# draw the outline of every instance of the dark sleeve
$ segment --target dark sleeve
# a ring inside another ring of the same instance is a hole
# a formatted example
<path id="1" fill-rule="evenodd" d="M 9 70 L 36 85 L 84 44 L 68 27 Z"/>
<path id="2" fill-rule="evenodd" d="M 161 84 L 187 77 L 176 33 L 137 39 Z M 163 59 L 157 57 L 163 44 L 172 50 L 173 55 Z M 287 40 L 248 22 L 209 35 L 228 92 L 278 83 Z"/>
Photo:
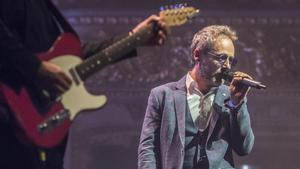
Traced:
<path id="1" fill-rule="evenodd" d="M 241 156 L 246 155 L 250 153 L 253 147 L 254 143 L 254 136 L 253 131 L 251 127 L 250 118 L 246 103 L 246 99 L 244 99 L 243 104 L 236 109 L 232 109 L 230 113 L 230 124 L 231 136 L 232 140 L 231 141 L 231 145 L 236 153 Z"/>
<path id="2" fill-rule="evenodd" d="M 87 58 L 97 53 L 121 39 L 127 36 L 125 35 L 121 35 L 123 36 L 115 37 L 107 39 L 97 42 L 87 42 L 83 44 L 82 48 L 83 54 L 83 58 Z M 115 62 L 117 62 L 123 60 L 124 58 L 128 58 L 137 56 L 137 51 L 138 50 L 134 49 L 133 50 L 129 52 L 124 54 L 124 57 L 123 57 Z"/>
<path id="3" fill-rule="evenodd" d="M 29 81 L 34 80 L 35 80 L 37 72 L 40 66 L 41 62 L 31 51 L 24 46 L 16 36 L 12 33 L 1 19 L 0 20 L 0 52 L 1 50 L 0 59 L 0 67 L 3 68 L 8 67 L 16 71 L 12 71 L 9 73 L 15 73 L 12 75 L 18 75 L 16 74 L 23 76 L 23 78 L 29 80 Z"/>

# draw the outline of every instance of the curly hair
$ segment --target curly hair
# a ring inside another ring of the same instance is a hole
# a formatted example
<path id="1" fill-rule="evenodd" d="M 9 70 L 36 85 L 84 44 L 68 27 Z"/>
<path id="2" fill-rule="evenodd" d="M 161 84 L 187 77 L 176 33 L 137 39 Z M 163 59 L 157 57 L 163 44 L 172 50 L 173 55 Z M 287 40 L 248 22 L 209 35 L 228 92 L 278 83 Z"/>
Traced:
<path id="1" fill-rule="evenodd" d="M 200 50 L 198 51 L 204 52 L 209 50 L 213 48 L 213 45 L 216 41 L 218 37 L 223 35 L 228 37 L 229 38 L 233 41 L 237 40 L 237 36 L 235 31 L 232 30 L 229 26 L 225 25 L 213 25 L 205 27 L 204 28 L 200 30 L 194 35 L 191 46 L 191 50 L 192 54 L 193 54 L 195 50 Z"/>

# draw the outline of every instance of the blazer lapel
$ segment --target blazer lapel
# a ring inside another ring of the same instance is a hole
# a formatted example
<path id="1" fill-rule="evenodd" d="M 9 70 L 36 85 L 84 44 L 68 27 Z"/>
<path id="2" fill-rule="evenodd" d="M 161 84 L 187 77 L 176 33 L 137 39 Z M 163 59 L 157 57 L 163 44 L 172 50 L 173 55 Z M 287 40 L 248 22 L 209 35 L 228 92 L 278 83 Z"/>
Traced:
<path id="1" fill-rule="evenodd" d="M 185 118 L 187 99 L 186 101 L 187 94 L 186 83 L 185 85 L 186 80 L 186 76 L 183 77 L 183 78 L 178 81 L 176 85 L 176 89 L 174 91 L 174 96 L 175 108 L 176 116 L 178 124 L 178 129 L 180 140 L 182 145 L 184 145 L 185 137 Z M 222 85 L 218 87 L 214 101 L 212 111 L 212 115 L 209 127 L 208 135 L 207 139 L 208 141 L 211 136 L 213 131 L 218 120 L 220 115 L 218 114 L 221 112 L 226 112 L 230 113 L 228 107 L 227 109 L 224 105 L 224 100 L 228 99 L 230 94 L 227 88 L 227 86 Z"/>
<path id="2" fill-rule="evenodd" d="M 178 125 L 178 129 L 180 140 L 182 145 L 184 145 L 185 135 L 185 122 L 186 104 L 186 87 L 185 83 L 186 79 L 186 76 L 185 76 L 180 80 L 178 81 L 176 85 L 176 89 L 174 91 L 174 95 L 175 109 L 176 117 Z"/>
<path id="3" fill-rule="evenodd" d="M 210 123 L 210 125 L 207 140 L 210 138 L 215 127 L 216 123 L 218 120 L 220 115 L 219 114 L 220 112 L 229 111 L 224 105 L 224 100 L 225 100 L 229 97 L 229 93 L 227 89 L 226 91 L 226 86 L 223 85 L 218 87 L 214 101 L 213 106 L 211 111 L 212 115 Z"/>

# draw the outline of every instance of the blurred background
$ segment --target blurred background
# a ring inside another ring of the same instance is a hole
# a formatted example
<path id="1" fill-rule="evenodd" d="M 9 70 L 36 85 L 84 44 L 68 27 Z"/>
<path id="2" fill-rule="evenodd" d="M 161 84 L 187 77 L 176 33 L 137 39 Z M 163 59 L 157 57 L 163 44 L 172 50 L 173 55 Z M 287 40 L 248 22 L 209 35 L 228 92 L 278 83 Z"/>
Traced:
<path id="1" fill-rule="evenodd" d="M 83 41 L 100 41 L 109 37 L 126 34 L 138 23 L 151 14 L 157 14 L 161 6 L 169 5 L 177 3 L 186 3 L 200 9 L 200 15 L 187 25 L 174 28 L 165 45 L 161 47 L 142 47 L 138 49 L 138 57 L 126 60 L 109 66 L 97 73 L 85 83 L 91 93 L 107 95 L 109 99 L 108 104 L 101 109 L 80 114 L 73 123 L 65 159 L 66 169 L 137 169 L 137 148 L 148 96 L 151 88 L 169 81 L 175 81 L 181 78 L 189 69 L 190 52 L 189 47 L 193 33 L 210 24 L 227 24 L 237 31 L 239 38 L 236 44 L 236 55 L 239 61 L 236 70 L 247 72 L 256 79 L 265 83 L 269 88 L 264 91 L 254 89 L 250 92 L 248 102 L 252 125 L 256 137 L 254 149 L 250 155 L 243 157 L 235 157 L 236 169 L 299 169 L 300 163 L 299 157 L 300 149 L 300 113 L 297 107 L 300 103 L 300 43 L 300 0 L 201 0 L 187 1 L 165 0 L 89 0 L 85 1 L 71 0 L 54 0 L 63 13 L 78 32 Z"/>

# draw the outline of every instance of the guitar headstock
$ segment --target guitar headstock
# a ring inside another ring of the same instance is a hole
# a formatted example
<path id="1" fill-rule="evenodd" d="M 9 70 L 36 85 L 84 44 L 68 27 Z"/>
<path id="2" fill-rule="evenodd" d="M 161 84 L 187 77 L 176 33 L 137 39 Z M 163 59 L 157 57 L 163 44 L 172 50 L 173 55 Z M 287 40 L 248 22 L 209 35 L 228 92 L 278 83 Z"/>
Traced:
<path id="1" fill-rule="evenodd" d="M 197 9 L 193 7 L 189 7 L 185 5 L 179 4 L 177 5 L 173 5 L 166 7 L 161 7 L 161 12 L 160 10 L 159 16 L 162 17 L 165 22 L 167 26 L 177 26 L 185 24 L 191 18 L 199 13 L 199 9 Z"/>

